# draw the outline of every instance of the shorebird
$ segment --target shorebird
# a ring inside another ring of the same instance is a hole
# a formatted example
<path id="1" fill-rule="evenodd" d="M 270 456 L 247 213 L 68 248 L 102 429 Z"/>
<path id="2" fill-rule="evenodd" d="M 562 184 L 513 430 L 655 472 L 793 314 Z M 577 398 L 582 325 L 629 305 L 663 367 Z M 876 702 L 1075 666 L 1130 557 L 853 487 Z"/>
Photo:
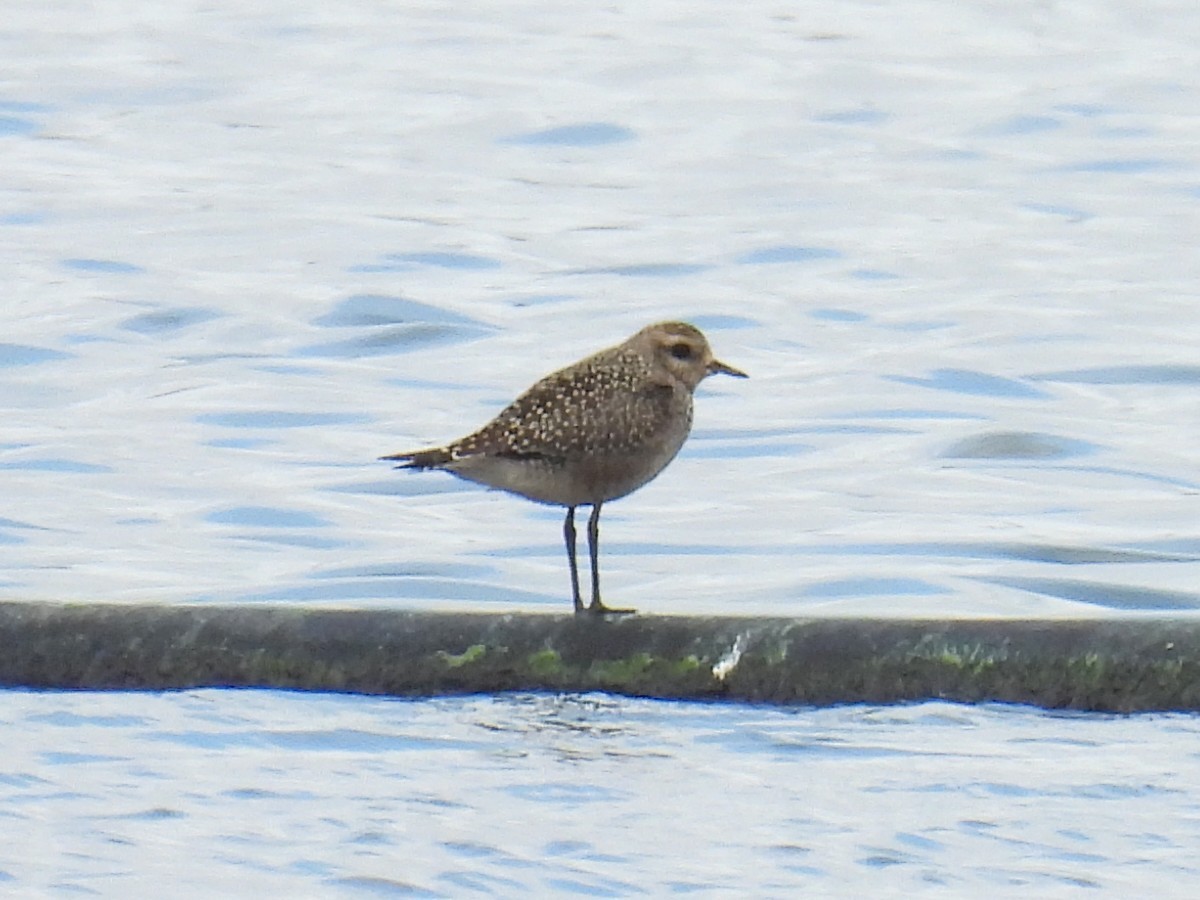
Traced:
<path id="1" fill-rule="evenodd" d="M 634 612 L 605 606 L 599 595 L 599 516 L 604 503 L 626 496 L 655 478 L 678 453 L 691 428 L 694 390 L 707 375 L 723 374 L 744 378 L 747 374 L 716 359 L 703 333 L 684 322 L 662 322 L 644 328 L 623 342 L 542 378 L 479 430 L 444 446 L 392 454 L 380 459 L 400 463 L 396 468 L 445 470 L 460 478 L 548 504 L 565 506 L 564 534 L 575 612 L 597 614 Z M 592 507 L 587 526 L 591 571 L 591 603 L 586 607 L 581 597 L 576 552 L 575 510 L 580 506 Z"/>

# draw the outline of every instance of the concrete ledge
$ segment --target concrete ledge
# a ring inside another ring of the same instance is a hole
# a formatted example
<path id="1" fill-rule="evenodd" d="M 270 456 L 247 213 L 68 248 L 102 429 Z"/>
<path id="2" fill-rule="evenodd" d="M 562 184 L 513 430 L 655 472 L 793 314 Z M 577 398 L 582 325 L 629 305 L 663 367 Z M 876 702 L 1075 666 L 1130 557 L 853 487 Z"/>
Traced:
<path id="1" fill-rule="evenodd" d="M 1145 619 L 1060 621 L 819 619 L 633 616 L 609 619 L 537 614 L 468 614 L 387 610 L 341 610 L 291 605 L 189 606 L 11 603 L 0 603 L 0 686 L 61 689 L 156 690 L 227 686 L 418 696 L 507 691 L 604 691 L 639 696 L 800 704 L 888 703 L 934 699 L 1013 702 L 1046 707 L 1120 712 L 1200 709 L 1200 619 Z"/>

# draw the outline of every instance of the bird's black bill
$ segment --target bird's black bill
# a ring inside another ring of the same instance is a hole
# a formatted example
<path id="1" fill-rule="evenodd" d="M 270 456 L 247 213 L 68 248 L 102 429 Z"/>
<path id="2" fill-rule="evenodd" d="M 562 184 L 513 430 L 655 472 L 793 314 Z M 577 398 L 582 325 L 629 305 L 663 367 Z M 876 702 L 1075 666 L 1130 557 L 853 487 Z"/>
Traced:
<path id="1" fill-rule="evenodd" d="M 714 359 L 708 365 L 707 370 L 708 374 L 723 374 L 741 378 L 748 378 L 748 374 L 736 368 Z"/>

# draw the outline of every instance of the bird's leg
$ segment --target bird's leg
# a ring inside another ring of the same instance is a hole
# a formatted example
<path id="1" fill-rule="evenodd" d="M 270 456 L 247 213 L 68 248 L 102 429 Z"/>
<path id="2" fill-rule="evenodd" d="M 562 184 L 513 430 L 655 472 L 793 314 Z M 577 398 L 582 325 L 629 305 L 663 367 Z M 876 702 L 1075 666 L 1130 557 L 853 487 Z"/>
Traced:
<path id="1" fill-rule="evenodd" d="M 599 558 L 599 545 L 598 524 L 602 503 L 598 502 L 593 505 L 588 521 L 587 531 L 590 561 L 591 581 L 591 602 L 590 609 L 595 612 L 604 609 L 600 596 L 598 556 Z"/>
<path id="2" fill-rule="evenodd" d="M 589 613 L 601 615 L 606 614 L 626 614 L 636 612 L 632 609 L 618 609 L 605 606 L 600 598 L 599 581 L 599 541 L 598 524 L 602 503 L 597 502 L 593 506 L 588 522 L 588 539 L 591 568 L 592 594 L 591 605 L 586 609 Z"/>
<path id="3" fill-rule="evenodd" d="M 573 595 L 574 609 L 577 614 L 585 611 L 580 592 L 576 556 L 576 533 L 574 523 L 575 506 L 570 506 L 567 511 L 564 523 L 564 539 L 568 557 Z"/>

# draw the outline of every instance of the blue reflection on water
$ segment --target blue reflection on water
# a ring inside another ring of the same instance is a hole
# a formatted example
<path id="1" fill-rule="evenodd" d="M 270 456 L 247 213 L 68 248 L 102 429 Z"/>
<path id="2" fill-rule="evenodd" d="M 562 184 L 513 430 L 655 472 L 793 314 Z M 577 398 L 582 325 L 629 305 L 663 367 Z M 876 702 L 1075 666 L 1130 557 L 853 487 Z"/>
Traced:
<path id="1" fill-rule="evenodd" d="M 405 352 L 436 345 L 477 339 L 493 332 L 493 328 L 469 317 L 403 297 L 374 294 L 358 294 L 338 302 L 331 311 L 315 319 L 313 323 L 323 327 L 348 330 L 358 329 L 345 339 L 304 346 L 294 351 L 294 355 L 305 357 L 336 357 L 349 358 Z"/>
<path id="2" fill-rule="evenodd" d="M 1156 158 L 1115 158 L 1083 161 L 1058 167 L 1058 171 L 1092 174 L 1141 174 L 1175 168 L 1179 168 L 1183 165 L 1178 162 Z"/>
<path id="3" fill-rule="evenodd" d="M 483 327 L 481 322 L 450 310 L 399 296 L 375 294 L 356 294 L 338 302 L 331 311 L 314 319 L 314 324 L 327 327 L 355 327 L 426 323 Z"/>
<path id="4" fill-rule="evenodd" d="M 1056 130 L 1063 127 L 1063 122 L 1059 119 L 1051 116 L 1025 114 L 1010 117 L 980 129 L 980 134 L 996 136 L 1026 135 Z"/>
<path id="5" fill-rule="evenodd" d="M 820 260 L 838 259 L 844 256 L 841 252 L 831 248 L 789 245 L 762 248 L 743 254 L 736 259 L 737 263 L 747 265 L 793 263 L 802 263 Z"/>
<path id="6" fill-rule="evenodd" d="M 0 462 L 0 470 L 20 470 L 83 474 L 110 473 L 115 470 L 109 466 L 83 462 L 75 460 L 58 458 L 34 458 L 29 459 Z"/>
<path id="7" fill-rule="evenodd" d="M 354 358 L 402 353 L 437 345 L 449 344 L 485 337 L 491 330 L 481 326 L 461 326 L 424 323 L 376 327 L 369 331 L 344 340 L 319 343 L 296 349 L 295 356 L 303 357 Z"/>
<path id="8" fill-rule="evenodd" d="M 84 258 L 70 258 L 60 261 L 64 267 L 81 272 L 107 274 L 130 274 L 141 273 L 145 271 L 142 267 L 134 264 L 115 260 L 111 260 Z"/>
<path id="9" fill-rule="evenodd" d="M 37 123 L 32 120 L 13 116 L 0 115 L 0 137 L 23 136 L 31 134 L 37 130 Z"/>
<path id="10" fill-rule="evenodd" d="M 851 310 L 828 308 L 819 308 L 808 311 L 809 316 L 815 319 L 827 321 L 846 322 L 861 322 L 866 321 L 870 318 L 865 314 Z"/>
<path id="11" fill-rule="evenodd" d="M 46 222 L 48 218 L 48 214 L 41 212 L 21 212 L 15 213 L 0 214 L 0 225 L 11 226 L 19 226 L 40 224 Z"/>
<path id="12" fill-rule="evenodd" d="M 922 580 L 902 577 L 888 578 L 865 577 L 836 579 L 817 583 L 807 587 L 802 592 L 803 596 L 811 598 L 842 598 L 846 597 L 902 595 L 925 596 L 951 593 L 951 589 Z"/>
<path id="13" fill-rule="evenodd" d="M 256 506 L 240 506 L 211 511 L 203 517 L 206 521 L 221 524 L 273 528 L 314 528 L 330 526 L 329 520 L 314 514 L 290 509 Z"/>
<path id="14" fill-rule="evenodd" d="M 373 577 L 365 579 L 328 579 L 316 584 L 300 584 L 264 591 L 252 591 L 238 596 L 241 601 L 343 602 L 351 600 L 416 601 L 416 605 L 433 600 L 472 603 L 496 604 L 509 609 L 515 604 L 559 605 L 564 602 L 564 595 L 529 591 L 498 583 L 482 583 L 464 579 L 413 576 L 409 577 Z M 569 607 L 570 600 L 568 596 L 565 601 Z"/>
<path id="15" fill-rule="evenodd" d="M 1011 559 L 1060 565 L 1151 563 L 1195 561 L 1198 557 L 1184 553 L 1049 544 L 998 542 L 933 542 L 895 542 L 832 544 L 811 548 L 792 548 L 793 553 L 873 555 L 893 556 L 962 557 L 982 559 Z"/>
<path id="16" fill-rule="evenodd" d="M 258 410 L 253 411 L 218 412 L 197 414 L 195 422 L 227 428 L 255 428 L 278 429 L 297 428 L 369 422 L 371 417 L 357 414 L 341 413 L 301 412 L 274 410 Z"/>
<path id="17" fill-rule="evenodd" d="M 482 271 L 500 268 L 502 264 L 497 260 L 479 255 L 456 252 L 429 251 L 425 252 L 395 253 L 384 254 L 381 262 L 355 265 L 348 268 L 349 272 L 374 273 L 407 271 L 422 267 L 430 267 L 463 271 Z"/>
<path id="18" fill-rule="evenodd" d="M 883 376 L 892 381 L 939 390 L 971 395 L 1012 398 L 1042 398 L 1048 396 L 1045 392 L 1017 380 L 970 370 L 951 368 L 932 370 L 927 378 L 893 375 Z"/>
<path id="19" fill-rule="evenodd" d="M 1064 218 L 1073 222 L 1081 222 L 1092 218 L 1092 214 L 1082 209 L 1060 204 L 1038 203 L 1024 203 L 1020 207 L 1031 211 Z"/>
<path id="20" fill-rule="evenodd" d="M 513 135 L 502 139 L 501 143 L 520 145 L 543 146 L 593 147 L 633 140 L 637 136 L 632 130 L 618 125 L 602 122 L 591 122 L 561 126 L 543 130 Z"/>
<path id="21" fill-rule="evenodd" d="M 732 315 L 710 314 L 706 315 L 701 314 L 688 317 L 688 321 L 704 331 L 731 330 L 755 327 L 762 325 L 759 320 L 744 316 Z"/>
<path id="22" fill-rule="evenodd" d="M 701 273 L 710 270 L 713 266 L 705 264 L 664 262 L 621 265 L 574 270 L 571 274 L 608 274 L 629 277 L 671 278 L 687 276 Z"/>
<path id="23" fill-rule="evenodd" d="M 1123 586 L 1110 583 L 1029 577 L 992 577 L 977 579 L 985 582 L 1028 591 L 1034 593 L 1084 603 L 1109 609 L 1155 611 L 1200 609 L 1200 595 L 1190 593 Z"/>
<path id="24" fill-rule="evenodd" d="M 69 358 L 70 354 L 47 348 L 9 343 L 0 343 L 0 367 L 11 367 L 32 365 Z"/>
<path id="25" fill-rule="evenodd" d="M 1190 365 L 1135 365 L 1103 367 L 1058 371 L 1027 376 L 1034 380 L 1087 384 L 1126 385 L 1200 385 L 1200 366 Z"/>
<path id="26" fill-rule="evenodd" d="M 182 307 L 150 311 L 131 317 L 120 324 L 121 329 L 143 334 L 163 334 L 175 332 L 219 317 L 220 313 L 214 310 L 198 307 Z"/>

